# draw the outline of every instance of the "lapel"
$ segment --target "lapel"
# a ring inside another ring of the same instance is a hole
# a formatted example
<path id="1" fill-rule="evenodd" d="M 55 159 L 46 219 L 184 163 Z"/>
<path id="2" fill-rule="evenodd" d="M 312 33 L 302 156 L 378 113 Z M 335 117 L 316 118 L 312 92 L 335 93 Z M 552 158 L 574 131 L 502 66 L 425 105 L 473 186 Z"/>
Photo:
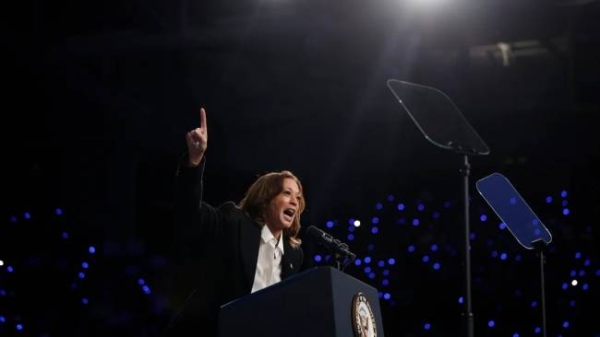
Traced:
<path id="1" fill-rule="evenodd" d="M 291 247 L 286 237 L 283 238 L 284 242 L 284 254 L 281 262 L 282 266 L 281 273 L 281 279 L 283 280 L 287 278 L 293 274 L 293 270 L 298 267 L 294 265 L 296 260 L 294 257 L 295 253 L 295 249 Z"/>
<path id="2" fill-rule="evenodd" d="M 258 250 L 261 238 L 261 228 L 255 224 L 252 220 L 246 220 L 244 221 L 240 221 L 240 248 L 241 258 L 243 262 L 246 281 L 250 288 L 253 286 L 254 279 L 258 257 Z"/>

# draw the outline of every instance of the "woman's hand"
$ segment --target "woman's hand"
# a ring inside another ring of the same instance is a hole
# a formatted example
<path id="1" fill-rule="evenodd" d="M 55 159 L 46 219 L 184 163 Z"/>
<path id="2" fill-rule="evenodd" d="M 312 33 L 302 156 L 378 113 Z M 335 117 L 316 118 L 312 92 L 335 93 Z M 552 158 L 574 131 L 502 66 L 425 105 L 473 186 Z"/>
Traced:
<path id="1" fill-rule="evenodd" d="M 208 134 L 205 109 L 201 107 L 200 112 L 200 127 L 194 129 L 190 131 L 186 134 L 186 139 L 188 150 L 188 165 L 194 167 L 199 165 L 202 159 L 207 148 L 208 138 Z"/>

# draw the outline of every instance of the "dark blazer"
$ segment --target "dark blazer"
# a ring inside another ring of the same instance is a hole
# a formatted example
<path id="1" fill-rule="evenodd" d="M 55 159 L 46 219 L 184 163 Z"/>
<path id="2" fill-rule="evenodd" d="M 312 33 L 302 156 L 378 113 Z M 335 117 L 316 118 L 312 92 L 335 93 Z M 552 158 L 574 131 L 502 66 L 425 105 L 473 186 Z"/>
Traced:
<path id="1" fill-rule="evenodd" d="M 188 159 L 184 158 L 180 164 L 176 177 L 175 209 L 176 239 L 180 254 L 176 262 L 187 266 L 190 272 L 186 277 L 192 284 L 188 297 L 179 307 L 166 330 L 164 336 L 217 336 L 218 313 L 220 306 L 240 297 L 250 294 L 254 279 L 261 236 L 261 226 L 253 220 L 232 202 L 227 202 L 215 208 L 202 200 L 202 179 L 205 161 L 197 168 L 189 168 L 182 164 Z M 299 272 L 303 261 L 303 252 L 301 248 L 293 248 L 285 237 L 281 277 L 284 279 Z"/>

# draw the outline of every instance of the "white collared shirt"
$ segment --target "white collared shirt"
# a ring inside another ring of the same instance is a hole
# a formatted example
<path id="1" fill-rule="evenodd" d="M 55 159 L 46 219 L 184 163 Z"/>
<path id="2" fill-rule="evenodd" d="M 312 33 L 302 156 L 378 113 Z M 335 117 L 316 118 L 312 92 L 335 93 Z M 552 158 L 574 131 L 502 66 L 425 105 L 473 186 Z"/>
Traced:
<path id="1" fill-rule="evenodd" d="M 281 279 L 281 262 L 284 251 L 282 239 L 283 239 L 283 233 L 280 237 L 279 243 L 277 240 L 272 234 L 267 225 L 264 225 L 261 232 L 261 238 L 254 281 L 251 292 L 254 293 L 254 292 L 267 287 L 280 281 Z"/>

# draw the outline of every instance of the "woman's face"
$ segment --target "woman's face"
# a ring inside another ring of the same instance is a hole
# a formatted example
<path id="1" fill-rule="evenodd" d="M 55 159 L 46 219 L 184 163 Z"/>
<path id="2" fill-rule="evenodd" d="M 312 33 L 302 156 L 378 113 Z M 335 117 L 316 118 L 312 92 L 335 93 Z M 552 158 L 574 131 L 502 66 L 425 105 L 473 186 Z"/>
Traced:
<path id="1" fill-rule="evenodd" d="M 264 219 L 271 232 L 276 236 L 283 230 L 291 227 L 296 216 L 297 216 L 299 209 L 300 201 L 302 197 L 298 184 L 291 178 L 285 178 L 283 181 L 283 190 L 270 201 L 265 210 Z"/>

